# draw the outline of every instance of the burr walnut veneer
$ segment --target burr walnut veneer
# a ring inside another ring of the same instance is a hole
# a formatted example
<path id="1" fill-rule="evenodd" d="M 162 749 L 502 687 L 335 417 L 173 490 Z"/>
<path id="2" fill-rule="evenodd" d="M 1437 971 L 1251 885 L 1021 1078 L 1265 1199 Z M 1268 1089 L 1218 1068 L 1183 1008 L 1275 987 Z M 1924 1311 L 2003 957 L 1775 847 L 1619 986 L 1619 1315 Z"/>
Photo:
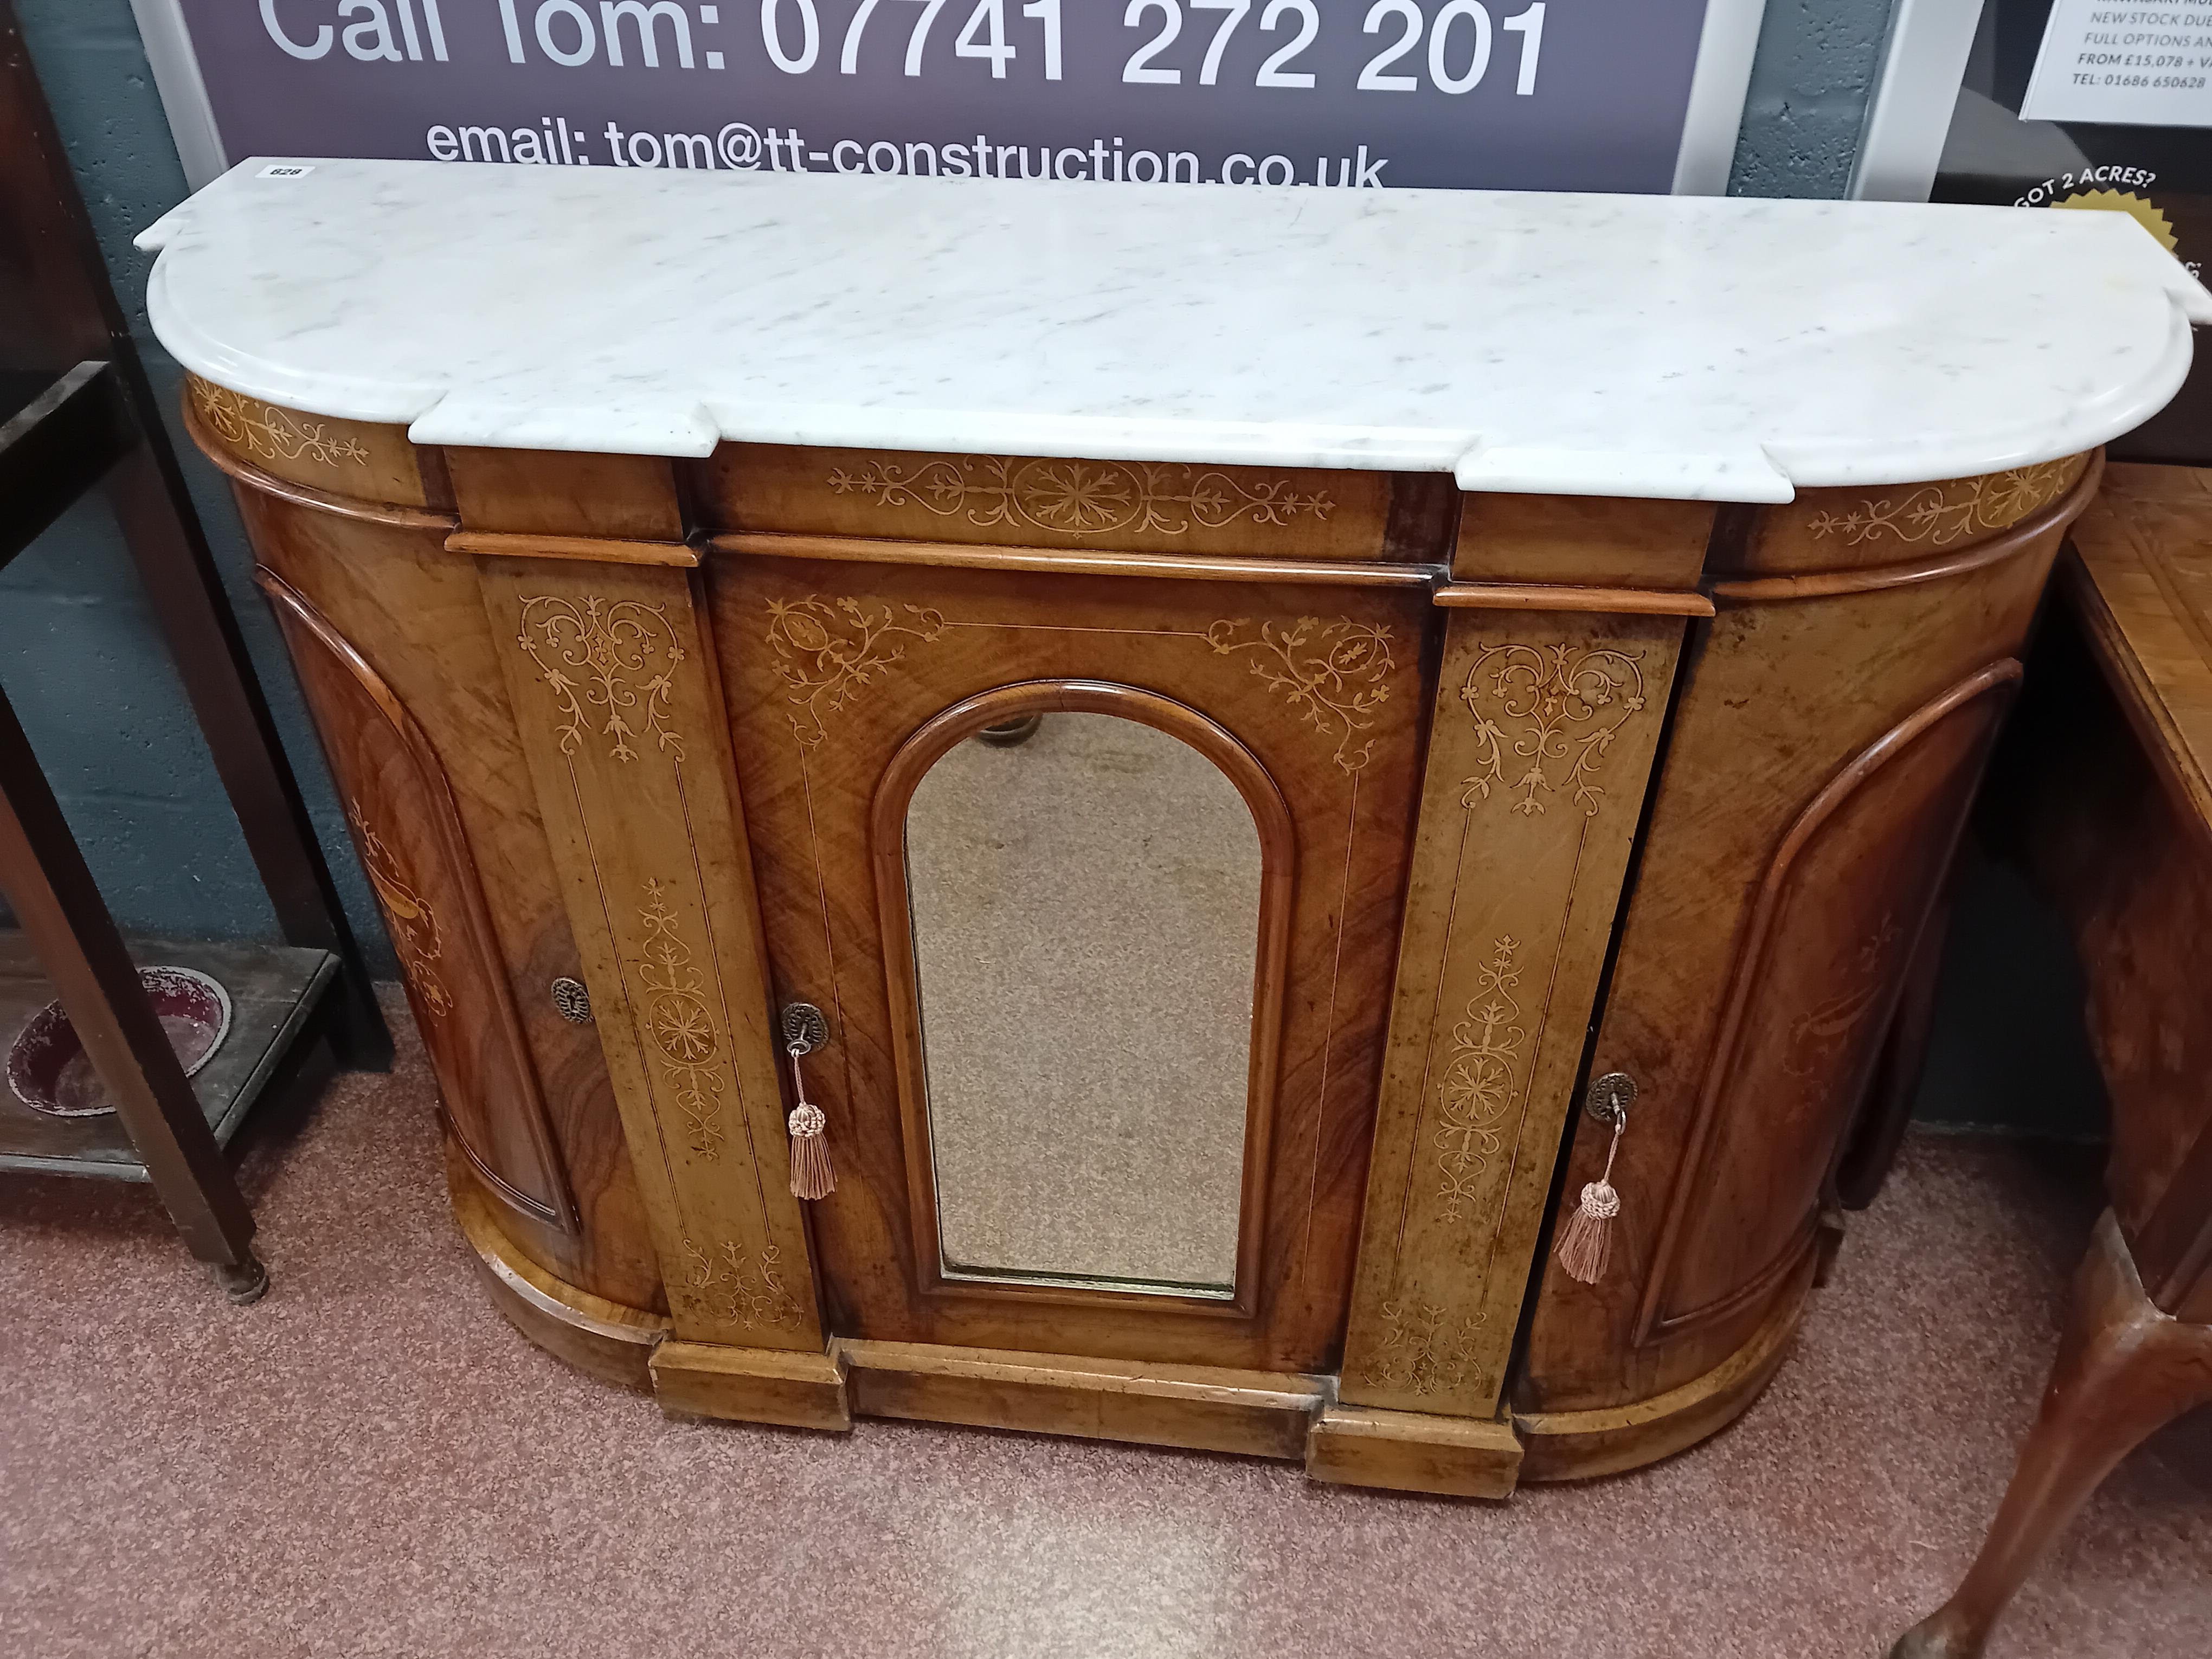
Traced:
<path id="1" fill-rule="evenodd" d="M 455 1205 L 499 1305 L 545 1346 L 680 1411 L 839 1431 L 858 1413 L 922 1418 L 1297 1457 L 1323 1479 L 1469 1495 L 1631 1467 L 1687 1446 L 1740 1413 L 1778 1366 L 1833 1240 L 1827 1186 L 1990 743 L 2021 675 L 2016 655 L 2064 528 L 2097 486 L 2094 454 L 1924 485 L 1809 489 L 1771 506 L 1458 492 L 1448 475 L 722 444 L 698 459 L 413 445 L 402 428 L 309 416 L 194 380 L 186 415 L 204 449 L 233 479 L 443 1089 Z M 1117 714 L 1177 736 L 1218 766 L 1254 813 L 1263 869 L 1234 1286 L 1219 1295 L 961 1279 L 939 1261 L 900 830 L 915 782 L 963 737 L 1040 710 Z M 1625 1198 L 1609 1269 L 1584 1285 L 1548 1261 L 1549 1231 L 1604 1161 L 1607 1129 L 1571 1109 L 1585 1078 L 1612 1071 L 1639 1085 L 1613 1179 Z M 795 1000 L 821 1007 L 830 1041 L 806 1061 L 839 1174 L 832 1194 L 802 1203 L 786 1184 L 789 1090 L 774 1011 Z"/>

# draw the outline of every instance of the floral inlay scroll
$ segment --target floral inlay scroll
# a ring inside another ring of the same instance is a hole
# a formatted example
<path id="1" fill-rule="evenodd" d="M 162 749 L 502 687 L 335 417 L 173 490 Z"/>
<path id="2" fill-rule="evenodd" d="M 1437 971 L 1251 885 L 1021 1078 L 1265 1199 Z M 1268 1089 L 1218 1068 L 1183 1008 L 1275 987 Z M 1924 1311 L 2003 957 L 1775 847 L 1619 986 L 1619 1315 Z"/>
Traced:
<path id="1" fill-rule="evenodd" d="M 643 1013 L 645 1031 L 659 1054 L 663 1073 L 685 1119 L 687 1143 L 692 1152 L 709 1162 L 716 1158 L 725 1136 L 721 1123 L 722 1066 L 718 1061 L 720 1045 L 712 1010 L 702 994 L 702 982 L 691 949 L 682 937 L 679 915 L 669 905 L 663 884 L 657 878 L 645 883 L 646 902 L 638 913 L 648 940 L 636 970 L 645 990 Z"/>
<path id="2" fill-rule="evenodd" d="M 978 528 L 1006 526 L 1081 538 L 1122 532 L 1182 536 L 1194 528 L 1218 529 L 1243 521 L 1255 526 L 1284 526 L 1301 518 L 1326 522 L 1336 507 L 1326 490 L 1300 489 L 1295 479 L 1273 478 L 1245 483 L 1220 470 L 1184 465 L 971 456 L 919 465 L 885 459 L 832 471 L 826 481 L 834 494 L 858 495 L 887 510 L 917 507 L 939 517 L 962 515 Z"/>
<path id="3" fill-rule="evenodd" d="M 1462 806 L 1471 809 L 1496 791 L 1514 797 L 1510 810 L 1525 817 L 1543 812 L 1547 796 L 1569 798 L 1589 817 L 1597 816 L 1606 792 L 1596 778 L 1620 729 L 1647 706 L 1640 654 L 1611 647 L 1506 643 L 1480 647 L 1460 696 L 1476 721 L 1478 771 L 1463 781 Z"/>
<path id="4" fill-rule="evenodd" d="M 1385 1329 L 1378 1351 L 1364 1370 L 1367 1381 L 1380 1388 L 1419 1397 L 1455 1392 L 1465 1385 L 1481 1351 L 1480 1334 L 1486 1316 L 1479 1311 L 1454 1320 L 1449 1309 L 1440 1304 L 1401 1298 L 1381 1306 Z"/>
<path id="5" fill-rule="evenodd" d="M 1815 540 L 1836 537 L 1850 546 L 1886 537 L 1941 547 L 1967 535 L 2005 529 L 2056 499 L 2075 471 L 2075 459 L 2069 458 L 1948 483 L 1923 485 L 1898 497 L 1871 498 L 1838 513 L 1824 510 L 1808 521 L 1808 531 Z"/>
<path id="6" fill-rule="evenodd" d="M 1433 1137 L 1442 1182 L 1437 1195 L 1444 1201 L 1438 1219 L 1448 1224 L 1461 1222 L 1479 1194 L 1476 1182 L 1503 1144 L 1499 1126 L 1520 1097 L 1522 1085 L 1518 1076 L 1527 1031 L 1519 1021 L 1522 1011 L 1511 993 L 1522 977 L 1516 963 L 1519 943 L 1509 936 L 1495 939 L 1492 957 L 1477 972 L 1475 994 L 1466 1006 L 1466 1018 L 1456 1024 L 1439 1096 L 1440 1126 Z"/>
<path id="7" fill-rule="evenodd" d="M 444 951 L 439 919 L 430 902 L 408 880 L 394 854 L 367 818 L 356 799 L 348 799 L 347 816 L 355 833 L 365 870 L 387 921 L 388 928 L 409 981 L 426 1011 L 441 1019 L 450 1012 L 454 1004 L 436 968 Z"/>
<path id="8" fill-rule="evenodd" d="M 797 1322 L 802 1316 L 801 1305 L 782 1281 L 780 1249 L 770 1244 L 750 1254 L 734 1241 L 723 1240 L 712 1254 L 686 1236 L 679 1239 L 684 1255 L 684 1287 L 721 1322 L 747 1330 L 763 1326 L 774 1328 Z"/>
<path id="9" fill-rule="evenodd" d="M 1389 676 L 1394 665 L 1391 630 L 1386 626 L 1342 619 L 1325 624 L 1312 617 L 1289 625 L 1221 619 L 1212 623 L 1205 635 L 1209 646 L 1220 655 L 1248 653 L 1251 672 L 1302 711 L 1311 726 L 1336 740 L 1335 762 L 1348 773 L 1358 773 L 1370 761 L 1374 740 L 1355 741 L 1376 724 L 1376 712 L 1389 698 Z"/>
<path id="10" fill-rule="evenodd" d="M 333 467 L 342 461 L 366 467 L 369 459 L 368 451 L 357 439 L 333 434 L 322 422 L 298 420 L 282 409 L 241 395 L 196 377 L 190 381 L 193 400 L 210 428 L 226 442 L 260 459 L 291 460 L 306 458 Z"/>
<path id="11" fill-rule="evenodd" d="M 846 707 L 863 688 L 879 681 L 904 657 L 908 641 L 935 641 L 947 625 L 939 611 L 906 604 L 897 610 L 844 596 L 832 601 L 813 595 L 794 602 L 770 599 L 767 641 L 776 654 L 775 672 L 791 687 L 792 728 L 803 747 L 817 747 L 827 738 L 825 717 Z"/>
<path id="12" fill-rule="evenodd" d="M 1901 933 L 1893 914 L 1886 912 L 1856 951 L 1850 965 L 1840 971 L 1838 988 L 1806 1012 L 1791 1025 L 1781 1063 L 1784 1073 L 1803 1081 L 1813 1082 L 1837 1076 L 1836 1055 L 1861 1029 L 1866 1014 L 1875 1006 L 1888 978 L 1887 969 L 1895 944 Z"/>
<path id="13" fill-rule="evenodd" d="M 685 757 L 682 738 L 665 723 L 674 672 L 687 658 L 660 605 L 636 600 L 609 601 L 598 595 L 586 595 L 581 605 L 559 595 L 539 595 L 521 599 L 522 630 L 516 643 L 529 656 L 556 698 L 561 719 L 557 730 L 561 753 L 573 756 L 592 732 L 611 741 L 610 757 L 625 763 L 636 757 L 641 744 L 649 744 L 679 763 Z"/>

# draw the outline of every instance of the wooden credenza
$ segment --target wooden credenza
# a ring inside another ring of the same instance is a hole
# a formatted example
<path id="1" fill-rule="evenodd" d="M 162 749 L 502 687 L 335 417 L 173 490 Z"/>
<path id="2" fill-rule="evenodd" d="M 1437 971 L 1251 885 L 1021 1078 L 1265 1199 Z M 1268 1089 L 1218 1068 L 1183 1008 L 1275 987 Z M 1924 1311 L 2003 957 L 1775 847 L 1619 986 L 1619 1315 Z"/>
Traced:
<path id="1" fill-rule="evenodd" d="M 2015 657 L 2063 528 L 2096 487 L 2094 456 L 1926 487 L 1813 492 L 1779 507 L 1457 494 L 1431 477 L 724 445 L 703 462 L 412 446 L 398 428 L 309 416 L 194 381 L 188 419 L 233 480 L 404 972 L 449 1116 L 455 1201 L 501 1307 L 556 1352 L 694 1412 L 835 1429 L 872 1412 L 1301 1456 L 1324 1478 L 1470 1493 L 1631 1467 L 1702 1438 L 1744 1407 L 1783 1358 L 1822 1255 L 1826 1183 L 2019 665 Z M 1256 814 L 1266 863 L 1261 992 L 1234 1303 L 948 1282 L 938 1273 L 896 833 L 915 782 L 959 737 L 1027 710 L 1115 712 L 1180 736 L 1219 763 Z M 1604 1158 L 1607 1129 L 1569 1110 L 1582 1077 L 1618 1070 L 1640 1088 L 1614 1180 L 1626 1198 L 1612 1270 L 1595 1286 L 1546 1268 L 1542 1242 Z M 842 1184 L 810 1206 L 789 1194 L 775 1006 L 801 998 L 829 1012 L 835 1038 L 809 1081 L 829 1119 Z"/>
<path id="2" fill-rule="evenodd" d="M 2064 528 L 2098 488 L 2100 447 L 2169 397 L 2212 298 L 2122 216 L 1441 192 L 1219 191 L 326 161 L 237 169 L 150 230 L 154 325 L 190 370 L 186 417 L 237 493 L 441 1085 L 456 1207 L 500 1306 L 536 1340 L 679 1412 L 837 1430 L 871 1413 L 1301 1458 L 1319 1479 L 1469 1495 L 1628 1468 L 1685 1448 L 1741 1413 L 1778 1365 L 1833 1245 L 1832 1172 L 1884 1040 Z M 1113 728 L 1124 777 L 1164 744 L 1223 811 L 1137 784 L 1024 830 L 1033 866 L 1149 849 L 1080 928 L 1052 901 L 1001 904 L 990 951 L 918 920 L 982 866 L 915 863 L 916 802 L 1035 714 L 1048 732 Z M 959 1156 L 936 1083 L 954 1031 L 963 1101 L 987 1097 L 1000 1199 L 1093 1214 L 1212 1215 L 1203 1266 L 982 1255 L 945 1219 Z M 1551 1246 L 1613 1139 L 1577 1102 L 1632 1087 L 1609 1261 L 1585 1284 Z M 1218 842 L 1250 848 L 1242 937 L 1189 982 Z M 825 1120 L 835 1190 L 795 1197 L 789 1129 L 801 1085 Z M 1144 1018 L 1105 1024 L 1084 999 L 1109 981 Z M 1033 1018 L 1036 979 L 1056 985 L 1062 1024 Z M 996 961 L 1003 1006 L 959 975 Z"/>

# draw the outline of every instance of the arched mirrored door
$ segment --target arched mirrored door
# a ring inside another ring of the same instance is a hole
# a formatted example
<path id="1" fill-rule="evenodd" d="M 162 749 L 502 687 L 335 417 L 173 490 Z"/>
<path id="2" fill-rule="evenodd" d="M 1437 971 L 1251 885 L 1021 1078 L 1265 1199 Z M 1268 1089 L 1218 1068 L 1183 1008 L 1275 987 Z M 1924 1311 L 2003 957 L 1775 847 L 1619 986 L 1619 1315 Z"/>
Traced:
<path id="1" fill-rule="evenodd" d="M 1253 811 L 1218 764 L 1180 738 L 1135 720 L 1100 713 L 1022 715 L 977 731 L 940 756 L 914 790 L 904 820 L 905 866 L 941 1271 L 948 1280 L 1046 1282 L 1230 1297 L 1235 1292 L 1262 886 L 1262 853 Z"/>

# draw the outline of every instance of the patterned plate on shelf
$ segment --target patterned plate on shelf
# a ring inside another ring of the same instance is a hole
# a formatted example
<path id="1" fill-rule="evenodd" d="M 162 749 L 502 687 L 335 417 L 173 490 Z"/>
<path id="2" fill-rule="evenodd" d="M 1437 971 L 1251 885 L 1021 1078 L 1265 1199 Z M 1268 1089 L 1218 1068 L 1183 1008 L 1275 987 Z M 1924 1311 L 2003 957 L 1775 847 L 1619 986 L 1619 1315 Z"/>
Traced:
<path id="1" fill-rule="evenodd" d="M 92 1066 L 80 1037 L 58 1000 L 34 1012 L 12 1043 L 7 1055 L 7 1079 L 15 1097 L 32 1109 L 52 1116 L 80 1117 L 112 1113 L 115 1106 Z M 232 1019 L 231 999 L 222 985 L 207 975 L 183 967 L 164 965 L 141 968 L 139 980 L 187 1077 L 202 1068 L 224 1040 Z"/>

